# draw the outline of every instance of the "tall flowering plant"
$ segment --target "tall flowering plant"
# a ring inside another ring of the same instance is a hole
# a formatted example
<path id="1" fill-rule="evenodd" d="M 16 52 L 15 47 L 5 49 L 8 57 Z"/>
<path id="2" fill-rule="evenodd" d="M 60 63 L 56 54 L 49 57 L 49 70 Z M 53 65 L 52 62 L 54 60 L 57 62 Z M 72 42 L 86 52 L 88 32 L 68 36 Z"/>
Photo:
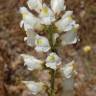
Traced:
<path id="1" fill-rule="evenodd" d="M 20 27 L 22 28 L 23 27 L 26 33 L 26 37 L 24 39 L 28 46 L 32 47 L 38 52 L 48 53 L 47 54 L 47 56 L 45 60 L 41 60 L 36 58 L 36 57 L 26 54 L 21 54 L 22 58 L 24 59 L 24 63 L 30 71 L 48 69 L 50 72 L 51 77 L 50 78 L 50 86 L 48 86 L 49 90 L 49 96 L 55 96 L 55 90 L 54 85 L 55 87 L 55 81 L 56 71 L 59 70 L 63 72 L 65 78 L 71 78 L 73 73 L 74 73 L 74 60 L 69 62 L 70 63 L 64 65 L 62 59 L 59 55 L 57 51 L 58 50 L 57 47 L 62 46 L 64 46 L 77 43 L 78 39 L 77 33 L 76 32 L 79 26 L 73 18 L 73 11 L 68 10 L 67 12 L 64 0 L 50 0 L 50 4 L 46 4 L 43 0 L 28 0 L 27 3 L 28 8 L 23 6 L 21 7 L 20 8 L 20 12 L 22 15 L 22 19 L 20 23 Z M 46 86 L 47 85 L 43 83 L 45 82 L 25 81 L 23 81 L 23 82 L 28 88 L 32 93 L 34 95 L 36 95 L 43 91 L 44 91 L 44 86 Z M 40 33 L 43 32 L 45 35 L 42 36 Z"/>

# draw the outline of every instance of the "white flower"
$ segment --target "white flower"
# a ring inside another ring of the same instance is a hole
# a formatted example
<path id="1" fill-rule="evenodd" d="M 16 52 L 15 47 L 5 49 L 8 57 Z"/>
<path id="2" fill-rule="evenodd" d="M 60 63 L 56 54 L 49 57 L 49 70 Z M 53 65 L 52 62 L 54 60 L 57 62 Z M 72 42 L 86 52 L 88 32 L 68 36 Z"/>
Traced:
<path id="1" fill-rule="evenodd" d="M 39 15 L 39 16 L 41 19 L 41 24 L 50 25 L 54 20 L 55 22 L 55 18 L 54 14 L 50 8 L 47 8 L 49 7 L 45 4 L 43 4 L 43 7 Z"/>
<path id="2" fill-rule="evenodd" d="M 43 36 L 36 35 L 35 42 L 35 50 L 38 52 L 46 52 L 50 50 L 50 47 L 49 42 L 47 38 Z"/>
<path id="3" fill-rule="evenodd" d="M 20 8 L 20 12 L 22 15 L 23 19 L 20 24 L 20 27 L 23 27 L 24 24 L 24 28 L 26 32 L 28 29 L 39 29 L 39 31 L 42 27 L 40 23 L 40 20 L 33 15 L 32 16 L 31 12 L 28 11 L 26 7 L 22 7 Z"/>
<path id="4" fill-rule="evenodd" d="M 56 53 L 50 53 L 46 60 L 46 66 L 52 69 L 56 70 L 57 69 L 57 65 L 58 67 L 61 63 L 61 58 L 59 56 L 58 57 Z"/>
<path id="5" fill-rule="evenodd" d="M 41 82 L 28 81 L 23 81 L 23 82 L 26 86 L 30 92 L 32 92 L 33 95 L 36 95 L 44 90 L 44 84 Z"/>
<path id="6" fill-rule="evenodd" d="M 29 8 L 32 10 L 34 9 L 35 10 L 38 12 L 40 12 L 40 11 L 42 8 L 42 0 L 28 0 L 27 3 Z"/>
<path id="7" fill-rule="evenodd" d="M 62 17 L 60 20 L 55 23 L 56 26 L 60 32 L 65 31 L 69 31 L 73 29 L 76 24 L 75 20 L 73 20 L 71 14 L 72 16 L 72 11 L 66 11 L 66 12 Z"/>
<path id="8" fill-rule="evenodd" d="M 55 13 L 59 14 L 61 11 L 65 10 L 66 6 L 64 4 L 64 0 L 51 0 L 51 7 L 54 12 Z"/>
<path id="9" fill-rule="evenodd" d="M 45 52 L 49 51 L 51 47 L 50 47 L 48 39 L 46 37 L 38 35 L 38 34 L 31 30 L 27 31 L 26 30 L 27 37 L 24 38 L 24 40 L 28 43 L 26 44 L 32 47 L 35 47 L 35 50 L 38 52 Z"/>
<path id="10" fill-rule="evenodd" d="M 35 45 L 35 38 L 37 34 L 32 30 L 28 30 L 26 31 L 27 37 L 24 38 L 24 41 L 26 41 L 28 46 L 34 47 Z"/>
<path id="11" fill-rule="evenodd" d="M 74 63 L 76 62 L 72 61 L 71 62 L 65 65 L 62 69 L 63 73 L 66 79 L 67 78 L 71 78 L 74 71 Z"/>
<path id="12" fill-rule="evenodd" d="M 24 65 L 26 65 L 28 69 L 28 70 L 32 71 L 36 69 L 41 69 L 42 67 L 43 61 L 40 60 L 35 58 L 35 57 L 25 54 L 21 54 L 21 58 L 22 56 L 24 60 Z"/>
<path id="13" fill-rule="evenodd" d="M 63 46 L 71 44 L 73 44 L 77 43 L 78 39 L 77 33 L 72 31 L 68 32 L 66 32 L 66 33 L 62 35 L 60 39 L 61 39 L 61 43 Z"/>
<path id="14" fill-rule="evenodd" d="M 26 22 L 25 23 L 23 19 L 20 23 L 20 25 L 21 29 L 24 25 L 24 30 L 27 31 L 29 30 L 27 29 L 32 29 L 32 26 L 28 24 Z"/>

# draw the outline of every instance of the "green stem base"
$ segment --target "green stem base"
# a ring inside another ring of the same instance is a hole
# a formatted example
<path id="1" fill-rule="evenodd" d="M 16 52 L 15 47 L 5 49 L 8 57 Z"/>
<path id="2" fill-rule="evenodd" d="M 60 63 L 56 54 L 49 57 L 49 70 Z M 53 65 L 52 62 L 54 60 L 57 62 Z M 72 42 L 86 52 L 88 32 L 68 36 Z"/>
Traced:
<path id="1" fill-rule="evenodd" d="M 51 89 L 50 96 L 55 96 L 55 70 L 51 69 Z"/>

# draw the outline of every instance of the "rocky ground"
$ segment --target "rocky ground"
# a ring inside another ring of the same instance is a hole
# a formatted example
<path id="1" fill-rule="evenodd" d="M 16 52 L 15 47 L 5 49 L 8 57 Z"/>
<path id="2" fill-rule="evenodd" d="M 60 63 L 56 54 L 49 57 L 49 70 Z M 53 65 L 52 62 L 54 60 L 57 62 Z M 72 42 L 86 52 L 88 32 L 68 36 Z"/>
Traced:
<path id="1" fill-rule="evenodd" d="M 24 88 L 22 84 L 21 85 L 17 85 L 19 84 L 19 80 L 21 79 L 25 80 L 25 78 L 29 78 L 30 80 L 30 73 L 26 71 L 25 72 L 23 66 L 22 68 L 23 63 L 19 55 L 22 53 L 28 53 L 36 55 L 34 56 L 38 56 L 38 54 L 37 53 L 33 51 L 33 49 L 27 46 L 23 39 L 25 35 L 25 33 L 20 29 L 19 24 L 21 17 L 18 10 L 19 10 L 19 7 L 23 5 L 23 3 L 27 0 L 0 0 L 0 90 L 0 96 L 14 96 L 21 96 L 21 92 L 22 94 L 22 96 L 26 96 L 27 92 L 26 91 L 22 92 Z M 75 79 L 75 89 L 74 87 L 75 92 L 75 96 L 96 96 L 95 93 L 96 95 L 96 4 L 95 0 L 66 0 L 67 9 L 71 9 L 74 11 L 74 15 L 77 21 L 80 25 L 80 30 L 79 28 L 78 34 L 80 38 L 80 42 L 74 46 L 66 47 L 62 50 L 60 51 L 62 56 L 64 55 L 64 58 L 68 59 L 72 58 L 76 60 L 77 66 L 78 75 L 77 76 Z M 91 51 L 87 53 L 83 51 L 84 46 L 85 46 L 87 45 L 91 46 Z"/>

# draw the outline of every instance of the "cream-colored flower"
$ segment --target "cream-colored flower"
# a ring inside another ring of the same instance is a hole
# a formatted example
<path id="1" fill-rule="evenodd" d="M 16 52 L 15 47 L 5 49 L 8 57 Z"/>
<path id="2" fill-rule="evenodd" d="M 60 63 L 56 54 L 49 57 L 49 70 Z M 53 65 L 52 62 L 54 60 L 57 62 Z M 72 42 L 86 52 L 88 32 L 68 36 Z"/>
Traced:
<path id="1" fill-rule="evenodd" d="M 47 38 L 43 36 L 36 35 L 35 42 L 35 50 L 38 52 L 45 52 L 49 51 L 51 47 L 50 48 L 49 42 Z"/>
<path id="2" fill-rule="evenodd" d="M 36 33 L 32 30 L 27 30 L 26 33 L 27 37 L 24 38 L 24 41 L 26 41 L 28 46 L 34 47 L 35 45 L 35 38 L 37 34 L 38 33 Z"/>
<path id="3" fill-rule="evenodd" d="M 44 91 L 44 83 L 40 82 L 28 81 L 22 81 L 22 83 L 24 83 L 30 92 L 32 92 L 33 95 L 36 95 L 41 92 Z"/>
<path id="4" fill-rule="evenodd" d="M 28 29 L 36 29 L 40 30 L 42 27 L 40 23 L 40 22 L 39 18 L 37 18 L 32 14 L 30 14 L 32 13 L 28 11 L 26 7 L 21 7 L 20 10 L 21 15 L 22 13 L 22 18 L 23 18 L 20 24 L 20 27 L 23 27 L 24 24 L 24 28 L 26 32 Z"/>
<path id="5" fill-rule="evenodd" d="M 75 25 L 76 27 L 76 23 L 75 20 L 72 19 L 72 13 L 74 12 L 70 11 L 66 11 L 65 13 L 60 20 L 55 23 L 56 26 L 60 32 L 65 31 L 69 31 L 73 29 L 74 27 Z"/>
<path id="6" fill-rule="evenodd" d="M 33 56 L 32 56 L 25 54 L 21 54 L 21 56 L 24 60 L 24 65 L 26 65 L 28 69 L 28 70 L 32 71 L 36 69 L 41 69 L 42 67 L 43 61 L 42 61 L 38 59 Z"/>
<path id="7" fill-rule="evenodd" d="M 64 4 L 64 0 L 51 0 L 51 7 L 54 12 L 55 13 L 59 14 L 60 12 L 65 10 L 66 6 Z"/>
<path id="8" fill-rule="evenodd" d="M 26 22 L 25 23 L 23 19 L 20 23 L 20 26 L 21 28 L 24 27 L 24 30 L 27 31 L 30 29 L 32 29 L 32 26 L 28 24 Z"/>
<path id="9" fill-rule="evenodd" d="M 38 52 L 45 52 L 49 51 L 51 47 L 50 47 L 48 39 L 46 37 L 38 35 L 38 34 L 31 30 L 27 31 L 26 30 L 27 37 L 24 38 L 24 39 L 27 43 L 28 46 L 35 47 L 35 50 Z"/>
<path id="10" fill-rule="evenodd" d="M 37 12 L 41 12 L 40 11 L 42 8 L 42 0 L 29 0 L 27 1 L 28 7 L 32 10 L 36 10 Z"/>
<path id="11" fill-rule="evenodd" d="M 49 7 L 45 4 L 43 4 L 43 7 L 39 15 L 39 16 L 41 20 L 41 24 L 50 25 L 54 20 L 55 22 L 55 18 L 54 14 L 50 8 L 47 8 Z"/>
<path id="12" fill-rule="evenodd" d="M 56 53 L 50 53 L 46 60 L 46 66 L 52 69 L 56 70 L 57 69 L 57 65 L 58 67 L 61 63 L 61 58 L 59 56 L 58 57 Z"/>
<path id="13" fill-rule="evenodd" d="M 71 62 L 65 65 L 62 69 L 63 73 L 66 79 L 67 78 L 71 78 L 74 71 L 74 63 L 76 62 L 72 61 Z"/>
<path id="14" fill-rule="evenodd" d="M 73 44 L 77 43 L 78 39 L 79 40 L 76 32 L 70 31 L 71 32 L 66 32 L 66 33 L 62 35 L 60 39 L 61 39 L 61 43 L 63 46 L 71 44 Z"/>

